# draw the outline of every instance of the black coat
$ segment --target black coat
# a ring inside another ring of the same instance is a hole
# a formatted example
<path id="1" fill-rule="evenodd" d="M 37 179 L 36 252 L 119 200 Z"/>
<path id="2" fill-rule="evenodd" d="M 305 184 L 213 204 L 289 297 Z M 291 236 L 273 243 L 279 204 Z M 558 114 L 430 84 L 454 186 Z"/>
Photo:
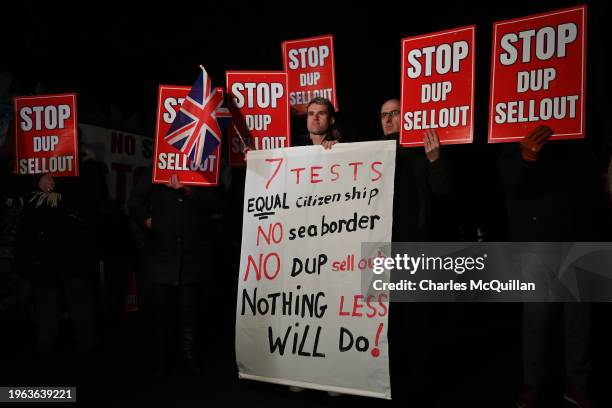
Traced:
<path id="1" fill-rule="evenodd" d="M 60 274 L 91 276 L 96 270 L 97 262 L 101 255 L 99 238 L 100 234 L 100 205 L 107 197 L 106 168 L 103 163 L 92 161 L 79 161 L 79 177 L 56 177 L 54 191 L 62 195 L 56 208 L 46 204 L 38 205 L 34 194 L 40 191 L 38 185 L 41 176 L 16 176 L 23 191 L 24 207 L 18 224 L 16 240 L 16 262 L 21 271 L 36 279 L 50 280 L 57 279 Z"/>
<path id="2" fill-rule="evenodd" d="M 599 193 L 599 180 L 592 156 L 584 142 L 572 141 L 550 142 L 542 149 L 537 161 L 533 163 L 524 161 L 521 157 L 519 143 L 509 144 L 503 147 L 499 162 L 506 193 L 510 241 L 556 242 L 595 241 L 600 240 L 604 218 L 602 210 L 603 199 Z"/>
<path id="3" fill-rule="evenodd" d="M 207 276 L 214 272 L 216 254 L 213 246 L 218 243 L 219 236 L 213 218 L 222 212 L 224 205 L 224 197 L 221 187 L 191 187 L 193 192 L 190 196 L 182 190 L 176 190 L 161 184 L 152 184 L 150 175 L 143 177 L 143 182 L 135 186 L 128 201 L 128 210 L 138 225 L 144 227 L 145 219 L 152 218 L 145 254 L 147 258 L 147 276 L 151 282 L 173 285 L 202 283 L 207 280 Z"/>
<path id="4" fill-rule="evenodd" d="M 424 242 L 434 240 L 433 222 L 435 218 L 433 200 L 450 196 L 454 189 L 454 179 L 448 161 L 442 156 L 432 164 L 427 158 L 423 149 L 407 148 L 400 147 L 398 143 L 396 162 L 394 186 L 393 229 L 393 242 Z M 398 134 L 392 134 L 381 138 L 381 140 L 398 140 Z"/>

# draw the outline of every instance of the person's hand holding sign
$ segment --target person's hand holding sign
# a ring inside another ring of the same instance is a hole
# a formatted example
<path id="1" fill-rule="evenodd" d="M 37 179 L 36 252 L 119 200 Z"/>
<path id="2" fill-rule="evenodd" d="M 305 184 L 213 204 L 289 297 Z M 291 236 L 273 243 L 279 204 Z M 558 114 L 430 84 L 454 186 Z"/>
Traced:
<path id="1" fill-rule="evenodd" d="M 44 174 L 39 178 L 38 186 L 40 190 L 39 192 L 35 192 L 33 196 L 30 200 L 30 202 L 36 201 L 36 206 L 37 208 L 43 204 L 45 204 L 51 207 L 57 207 L 59 202 L 62 198 L 61 194 L 54 192 L 55 184 L 54 177 L 50 174 Z"/>
<path id="2" fill-rule="evenodd" d="M 530 132 L 520 143 L 521 155 L 524 160 L 530 162 L 535 162 L 539 153 L 547 141 L 553 133 L 553 130 L 547 126 L 540 125 Z"/>
<path id="3" fill-rule="evenodd" d="M 331 149 L 333 145 L 334 145 L 339 142 L 336 140 L 331 140 L 327 141 L 322 141 L 321 144 L 322 147 L 327 150 Z"/>
<path id="4" fill-rule="evenodd" d="M 172 174 L 168 182 L 168 187 L 172 188 L 176 190 L 182 190 L 187 196 L 191 196 L 192 192 L 194 191 L 190 188 L 192 187 L 187 186 L 180 182 L 179 178 L 178 178 L 177 174 Z"/>
<path id="5" fill-rule="evenodd" d="M 435 130 L 430 129 L 425 132 L 424 141 L 424 146 L 426 155 L 431 164 L 440 158 L 440 144 L 438 136 Z"/>
<path id="6" fill-rule="evenodd" d="M 55 186 L 55 183 L 53 177 L 49 174 L 44 174 L 39 180 L 39 181 L 38 185 L 41 191 L 45 193 L 49 193 L 53 191 Z"/>

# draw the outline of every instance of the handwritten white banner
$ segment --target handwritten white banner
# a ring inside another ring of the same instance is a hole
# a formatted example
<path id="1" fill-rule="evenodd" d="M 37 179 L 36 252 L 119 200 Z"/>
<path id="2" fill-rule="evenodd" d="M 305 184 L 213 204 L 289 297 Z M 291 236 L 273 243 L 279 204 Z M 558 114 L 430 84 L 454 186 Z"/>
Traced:
<path id="1" fill-rule="evenodd" d="M 249 152 L 245 192 L 242 246 L 238 291 L 236 334 L 236 351 L 240 378 L 381 398 L 391 398 L 388 362 L 387 321 L 389 307 L 387 294 L 362 295 L 361 275 L 372 259 L 361 255 L 362 242 L 391 242 L 394 173 L 396 145 L 394 141 L 336 144 L 330 151 L 318 146 L 301 147 Z"/>

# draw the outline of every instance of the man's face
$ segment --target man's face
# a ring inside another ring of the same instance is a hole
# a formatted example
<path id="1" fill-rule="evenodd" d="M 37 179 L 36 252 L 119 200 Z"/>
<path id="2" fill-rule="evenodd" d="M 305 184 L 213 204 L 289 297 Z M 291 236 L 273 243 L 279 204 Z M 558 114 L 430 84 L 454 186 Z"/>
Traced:
<path id="1" fill-rule="evenodd" d="M 400 104 L 398 100 L 389 100 L 382 105 L 380 113 L 381 122 L 383 130 L 384 135 L 388 135 L 400 132 Z"/>
<path id="2" fill-rule="evenodd" d="M 322 105 L 314 103 L 308 107 L 307 116 L 307 128 L 310 134 L 319 135 L 325 135 L 328 131 L 329 127 L 334 124 L 334 118 L 331 118 L 328 110 L 326 105 Z"/>

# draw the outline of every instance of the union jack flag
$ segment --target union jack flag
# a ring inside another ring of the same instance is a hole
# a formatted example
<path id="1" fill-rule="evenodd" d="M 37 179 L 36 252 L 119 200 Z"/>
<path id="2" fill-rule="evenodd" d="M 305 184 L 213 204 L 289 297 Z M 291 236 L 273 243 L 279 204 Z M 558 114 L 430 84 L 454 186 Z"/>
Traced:
<path id="1" fill-rule="evenodd" d="M 222 133 L 231 121 L 231 115 L 228 109 L 221 106 L 224 100 L 222 88 L 216 88 L 211 93 L 211 81 L 205 69 L 201 66 L 202 71 L 182 104 L 178 113 L 164 139 L 171 145 L 187 156 L 190 162 L 195 166 L 200 167 L 221 142 Z"/>

